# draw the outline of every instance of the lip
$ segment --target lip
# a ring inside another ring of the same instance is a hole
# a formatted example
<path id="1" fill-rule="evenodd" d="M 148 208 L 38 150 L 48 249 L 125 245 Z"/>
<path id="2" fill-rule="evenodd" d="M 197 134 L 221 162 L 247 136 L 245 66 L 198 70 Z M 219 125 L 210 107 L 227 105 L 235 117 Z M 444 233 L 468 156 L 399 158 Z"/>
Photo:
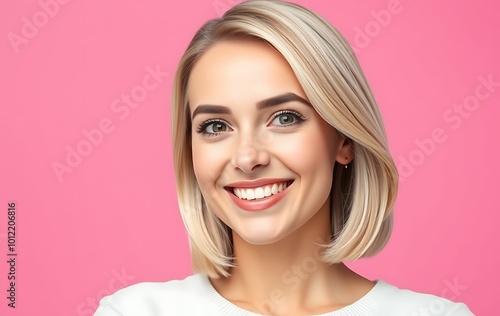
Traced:
<path id="1" fill-rule="evenodd" d="M 225 187 L 226 190 L 233 202 L 241 209 L 248 211 L 260 211 L 265 210 L 271 207 L 277 203 L 288 193 L 289 189 L 293 184 L 294 180 L 283 181 L 288 183 L 287 188 L 282 191 L 278 193 L 261 199 L 245 200 L 238 198 L 232 191 L 232 187 Z M 252 181 L 252 186 L 245 186 L 248 188 L 261 186 L 267 184 L 272 183 L 276 183 L 275 178 L 272 182 L 263 182 Z M 236 185 L 249 184 L 250 182 L 237 182 Z M 278 183 L 282 180 L 278 179 Z M 269 180 L 268 178 L 264 180 Z M 244 185 L 240 187 L 245 187 Z M 254 183 L 258 183 L 257 185 Z"/>
<path id="2" fill-rule="evenodd" d="M 270 184 L 285 182 L 291 181 L 294 179 L 276 178 L 268 178 L 264 179 L 260 179 L 248 181 L 241 181 L 232 183 L 224 187 L 227 189 L 228 188 L 255 188 L 263 186 Z"/>

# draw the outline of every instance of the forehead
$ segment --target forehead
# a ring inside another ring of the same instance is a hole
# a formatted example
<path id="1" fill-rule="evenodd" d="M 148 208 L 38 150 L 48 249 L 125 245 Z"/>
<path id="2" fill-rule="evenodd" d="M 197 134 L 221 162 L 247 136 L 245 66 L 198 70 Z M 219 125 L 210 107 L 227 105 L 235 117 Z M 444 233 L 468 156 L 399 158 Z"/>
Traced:
<path id="1" fill-rule="evenodd" d="M 296 77 L 288 63 L 273 47 L 262 41 L 254 40 L 228 40 L 219 42 L 207 50 L 196 62 L 191 72 L 188 84 L 188 98 L 193 106 L 201 102 L 230 102 L 244 98 L 255 101 L 277 94 L 291 91 L 299 95 L 304 96 L 302 89 Z"/>

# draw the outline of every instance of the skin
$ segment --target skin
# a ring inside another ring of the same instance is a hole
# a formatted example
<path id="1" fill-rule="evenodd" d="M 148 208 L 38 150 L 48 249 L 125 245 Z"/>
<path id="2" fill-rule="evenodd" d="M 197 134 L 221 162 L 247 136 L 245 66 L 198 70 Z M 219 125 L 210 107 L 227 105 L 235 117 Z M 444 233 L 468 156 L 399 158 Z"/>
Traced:
<path id="1" fill-rule="evenodd" d="M 332 234 L 328 209 L 333 170 L 336 161 L 344 165 L 352 160 L 353 154 L 350 146 L 336 130 L 321 118 L 312 106 L 298 101 L 291 101 L 260 109 L 255 106 L 261 100 L 290 92 L 308 100 L 289 65 L 281 55 L 266 43 L 252 40 L 232 40 L 215 43 L 196 63 L 189 78 L 188 95 L 192 120 L 192 146 L 194 171 L 208 209 L 232 229 L 235 265 L 229 278 L 210 279 L 213 286 L 223 297 L 240 307 L 253 312 L 277 315 L 297 315 L 325 313 L 350 305 L 368 292 L 375 284 L 350 270 L 344 264 L 328 265 L 321 261 L 318 243 L 326 243 Z M 268 209 L 251 212 L 240 209 L 231 199 L 224 187 L 234 182 L 263 178 L 281 178 L 294 180 L 283 199 Z M 211 113 L 199 113 L 193 117 L 196 108 L 205 104 L 225 106 L 231 114 Z M 284 110 L 294 113 L 278 113 Z"/>

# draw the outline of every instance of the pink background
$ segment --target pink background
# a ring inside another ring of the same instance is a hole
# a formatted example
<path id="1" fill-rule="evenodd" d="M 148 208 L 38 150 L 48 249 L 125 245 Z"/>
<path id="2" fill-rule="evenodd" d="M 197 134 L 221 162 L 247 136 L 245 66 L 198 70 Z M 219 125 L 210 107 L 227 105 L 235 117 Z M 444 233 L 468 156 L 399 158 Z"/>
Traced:
<path id="1" fill-rule="evenodd" d="M 0 13 L 0 118 L 0 151 L 0 314 L 15 315 L 91 315 L 98 300 L 104 295 L 135 282 L 181 278 L 192 273 L 186 236 L 178 211 L 172 169 L 169 115 L 171 85 L 177 62 L 194 33 L 205 20 L 220 16 L 235 0 L 133 1 L 29 1 L 6 1 Z M 476 315 L 494 315 L 498 309 L 494 298 L 499 280 L 499 194 L 500 180 L 499 154 L 500 84 L 499 5 L 493 1 L 413 1 L 409 0 L 345 1 L 303 1 L 298 2 L 320 13 L 336 25 L 354 47 L 377 98 L 385 120 L 391 149 L 401 174 L 401 186 L 395 214 L 395 227 L 392 240 L 379 256 L 351 264 L 358 272 L 372 279 L 382 279 L 405 288 L 442 295 L 450 299 L 465 302 Z M 17 201 L 17 309 L 7 308 L 7 239 L 7 205 L 8 201 Z M 58 176 L 53 167 L 56 163 L 65 164 L 68 152 L 74 150 L 84 153 L 81 161 L 75 160 Z M 132 95 L 133 109 L 120 101 L 123 96 Z M 161 73 L 154 78 L 149 73 L 157 68 Z M 94 143 L 88 142 L 86 132 L 94 136 Z"/>

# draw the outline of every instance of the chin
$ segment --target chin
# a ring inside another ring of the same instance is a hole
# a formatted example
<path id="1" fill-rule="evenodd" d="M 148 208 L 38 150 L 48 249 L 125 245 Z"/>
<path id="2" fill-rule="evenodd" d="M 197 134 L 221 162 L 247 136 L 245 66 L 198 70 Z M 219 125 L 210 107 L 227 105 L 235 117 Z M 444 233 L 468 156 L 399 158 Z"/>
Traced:
<path id="1" fill-rule="evenodd" d="M 283 239 L 287 236 L 293 231 L 289 230 L 289 231 L 278 230 L 275 225 L 274 227 L 267 227 L 267 229 L 260 227 L 256 230 L 255 227 L 248 227 L 244 230 L 240 228 L 232 231 L 239 236 L 242 240 L 249 244 L 258 246 L 261 245 L 269 245 L 278 242 Z"/>
<path id="2" fill-rule="evenodd" d="M 274 244 L 282 239 L 282 237 L 268 238 L 265 237 L 267 236 L 248 236 L 248 238 L 243 238 L 245 237 L 240 236 L 245 242 L 251 245 L 258 246 L 262 246 Z"/>

